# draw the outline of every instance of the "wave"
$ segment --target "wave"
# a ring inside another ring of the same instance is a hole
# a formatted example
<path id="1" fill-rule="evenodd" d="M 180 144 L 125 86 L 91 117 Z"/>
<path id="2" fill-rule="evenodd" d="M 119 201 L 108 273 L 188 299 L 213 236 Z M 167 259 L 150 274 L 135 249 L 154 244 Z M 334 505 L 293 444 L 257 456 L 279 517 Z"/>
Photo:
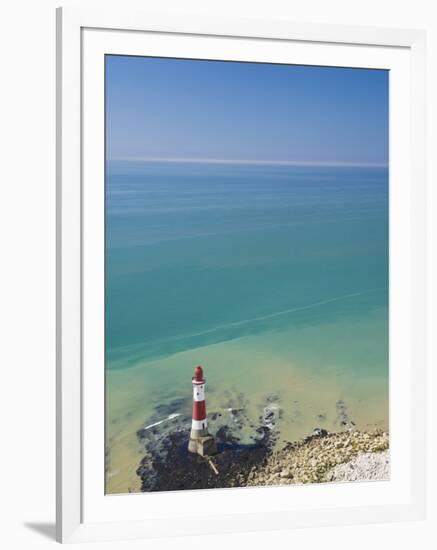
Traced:
<path id="1" fill-rule="evenodd" d="M 181 413 L 172 413 L 167 417 L 161 420 L 145 426 L 143 430 L 147 430 L 157 426 L 165 422 L 173 419 L 179 417 Z"/>

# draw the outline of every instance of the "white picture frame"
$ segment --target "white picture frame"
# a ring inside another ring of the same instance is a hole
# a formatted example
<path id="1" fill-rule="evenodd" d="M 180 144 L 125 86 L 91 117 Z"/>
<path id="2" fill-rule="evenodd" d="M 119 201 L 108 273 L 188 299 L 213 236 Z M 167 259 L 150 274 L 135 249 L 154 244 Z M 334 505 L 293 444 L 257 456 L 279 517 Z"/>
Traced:
<path id="1" fill-rule="evenodd" d="M 424 445 L 425 345 L 425 268 L 425 99 L 424 84 L 425 38 L 424 31 L 307 24 L 285 21 L 175 16 L 123 11 L 62 8 L 57 10 L 57 540 L 61 542 L 116 540 L 157 536 L 291 528 L 296 527 L 416 519 L 424 517 L 425 495 Z M 153 51 L 153 55 L 202 57 L 208 50 L 208 58 L 292 62 L 298 63 L 387 68 L 392 71 L 390 98 L 390 425 L 393 480 L 389 482 L 316 486 L 302 486 L 198 491 L 105 497 L 102 488 L 104 472 L 101 456 L 103 437 L 102 306 L 103 302 L 102 191 L 104 157 L 103 138 L 104 117 L 102 60 L 105 53 L 133 53 L 144 55 Z M 202 522 L 194 522 L 193 505 L 202 509 Z"/>

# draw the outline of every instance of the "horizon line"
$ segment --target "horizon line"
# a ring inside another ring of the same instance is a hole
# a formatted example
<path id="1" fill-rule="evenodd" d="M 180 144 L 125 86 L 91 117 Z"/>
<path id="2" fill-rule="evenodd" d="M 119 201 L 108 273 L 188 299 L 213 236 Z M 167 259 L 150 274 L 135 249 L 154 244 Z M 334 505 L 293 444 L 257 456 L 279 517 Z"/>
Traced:
<path id="1" fill-rule="evenodd" d="M 261 159 L 257 160 L 251 159 L 228 159 L 206 158 L 188 158 L 166 157 L 115 157 L 106 159 L 109 161 L 125 161 L 175 163 L 200 164 L 250 165 L 259 165 L 298 166 L 321 166 L 344 167 L 373 167 L 388 168 L 388 162 L 375 163 L 371 162 L 355 162 L 333 161 L 309 161 L 287 160 Z"/>

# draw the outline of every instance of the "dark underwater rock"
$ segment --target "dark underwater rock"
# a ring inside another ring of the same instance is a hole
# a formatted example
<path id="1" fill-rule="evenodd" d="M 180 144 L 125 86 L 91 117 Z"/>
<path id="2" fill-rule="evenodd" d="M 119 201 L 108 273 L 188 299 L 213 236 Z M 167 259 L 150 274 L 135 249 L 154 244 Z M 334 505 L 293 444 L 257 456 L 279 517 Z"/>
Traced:
<path id="1" fill-rule="evenodd" d="M 205 458 L 188 452 L 188 432 L 173 433 L 168 436 L 159 454 L 143 457 L 137 472 L 141 478 L 141 491 L 167 491 L 195 489 L 237 487 L 246 486 L 248 477 L 253 468 L 262 464 L 271 450 L 262 442 L 258 441 L 253 444 L 245 445 L 236 442 L 230 431 L 222 428 L 217 437 L 218 454 L 214 455 L 212 459 L 220 474 L 216 475 Z"/>

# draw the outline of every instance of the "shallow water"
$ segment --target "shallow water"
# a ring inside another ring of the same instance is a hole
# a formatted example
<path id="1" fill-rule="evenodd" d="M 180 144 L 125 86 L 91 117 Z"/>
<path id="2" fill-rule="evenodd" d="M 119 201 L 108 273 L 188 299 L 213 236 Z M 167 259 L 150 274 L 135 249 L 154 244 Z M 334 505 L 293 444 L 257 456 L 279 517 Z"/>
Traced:
<path id="1" fill-rule="evenodd" d="M 360 428 L 388 427 L 388 170 L 380 168 L 310 167 L 109 162 L 107 178 L 106 393 L 108 464 L 107 489 L 109 493 L 140 489 L 135 471 L 144 453 L 135 432 L 158 418 L 156 406 L 164 418 L 168 417 L 165 405 L 176 401 L 182 412 L 190 407 L 192 369 L 197 364 L 203 364 L 207 379 L 207 406 L 209 413 L 220 411 L 233 420 L 227 408 L 244 408 L 249 421 L 242 437 L 250 441 L 250 423 L 257 424 L 267 402 L 276 404 L 281 412 L 277 427 L 280 434 L 278 444 L 305 436 L 317 426 L 333 431 L 347 428 L 351 422 Z"/>

